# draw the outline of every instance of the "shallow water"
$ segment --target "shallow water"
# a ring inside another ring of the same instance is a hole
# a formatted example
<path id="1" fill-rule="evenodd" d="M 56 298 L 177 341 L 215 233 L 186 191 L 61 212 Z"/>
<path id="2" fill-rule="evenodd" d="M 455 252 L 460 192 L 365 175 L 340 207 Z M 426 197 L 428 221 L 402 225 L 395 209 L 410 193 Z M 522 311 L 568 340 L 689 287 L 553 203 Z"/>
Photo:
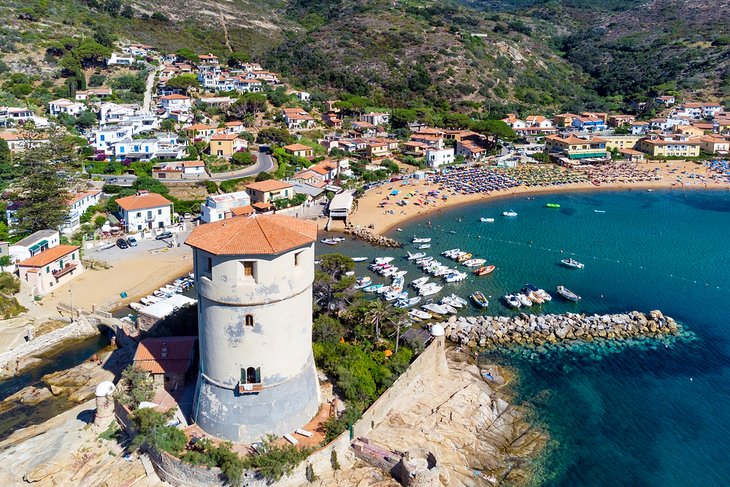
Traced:
<path id="1" fill-rule="evenodd" d="M 513 198 L 459 207 L 400 226 L 404 232 L 393 232 L 390 236 L 408 242 L 414 236 L 433 237 L 431 255 L 458 246 L 498 266 L 492 275 L 446 285 L 445 290 L 465 296 L 478 288 L 491 298 L 487 314 L 513 314 L 500 303 L 499 297 L 530 282 L 552 292 L 562 283 L 583 297 L 579 304 L 568 303 L 555 296 L 552 302 L 530 312 L 616 312 L 659 309 L 683 323 L 697 338 L 668 348 L 639 346 L 613 354 L 604 354 L 597 346 L 579 353 L 567 351 L 529 360 L 505 353 L 496 358 L 517 367 L 521 376 L 516 388 L 520 398 L 533 405 L 537 420 L 550 432 L 552 443 L 537 484 L 554 486 L 615 485 L 709 486 L 730 484 L 730 389 L 730 193 L 722 191 L 617 191 Z M 318 251 L 341 251 L 352 256 L 394 255 L 398 266 L 409 270 L 408 281 L 423 275 L 400 257 L 415 246 L 408 244 L 404 250 L 374 250 L 357 242 L 347 241 L 332 249 L 319 245 Z M 587 265 L 583 270 L 563 268 L 558 261 L 570 255 Z M 508 208 L 518 212 L 516 219 L 500 216 Z M 495 223 L 479 223 L 479 217 L 495 217 Z M 545 208 L 547 202 L 560 203 L 561 209 Z M 358 276 L 367 273 L 364 265 L 358 265 Z M 483 312 L 474 308 L 469 313 Z"/>

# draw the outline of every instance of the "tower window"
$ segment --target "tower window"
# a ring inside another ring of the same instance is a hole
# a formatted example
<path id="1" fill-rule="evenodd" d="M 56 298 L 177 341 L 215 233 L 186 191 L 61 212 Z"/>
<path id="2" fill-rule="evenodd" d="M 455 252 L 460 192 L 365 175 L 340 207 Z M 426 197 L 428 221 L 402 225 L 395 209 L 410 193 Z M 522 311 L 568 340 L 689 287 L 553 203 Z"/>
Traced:
<path id="1" fill-rule="evenodd" d="M 303 251 L 295 253 L 294 258 L 294 262 L 295 266 L 299 266 L 301 262 L 301 257 L 303 253 Z"/>
<path id="2" fill-rule="evenodd" d="M 253 315 L 249 315 L 251 314 L 245 316 L 245 326 L 248 326 L 253 327 L 254 325 L 254 320 Z"/>
<path id="3" fill-rule="evenodd" d="M 244 277 L 250 277 L 255 279 L 255 271 L 254 262 L 250 261 L 244 261 L 243 263 L 242 261 L 243 269 L 243 273 Z"/>
<path id="4" fill-rule="evenodd" d="M 241 382 L 247 384 L 261 384 L 261 379 L 260 368 L 249 367 L 247 368 L 241 368 Z"/>
<path id="5" fill-rule="evenodd" d="M 213 258 L 209 257 L 207 259 L 207 269 L 206 267 L 207 272 L 212 272 L 212 259 Z"/>

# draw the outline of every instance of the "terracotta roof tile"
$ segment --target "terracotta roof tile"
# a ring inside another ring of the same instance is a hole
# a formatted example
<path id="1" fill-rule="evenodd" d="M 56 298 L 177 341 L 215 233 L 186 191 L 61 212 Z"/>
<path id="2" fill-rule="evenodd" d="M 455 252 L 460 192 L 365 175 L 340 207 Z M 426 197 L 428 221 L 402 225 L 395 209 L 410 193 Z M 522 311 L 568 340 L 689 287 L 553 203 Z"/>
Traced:
<path id="1" fill-rule="evenodd" d="M 116 202 L 119 206 L 125 210 L 129 211 L 141 209 L 154 208 L 173 204 L 171 202 L 161 195 L 156 193 L 143 193 L 145 194 L 134 195 L 117 199 Z"/>
<path id="2" fill-rule="evenodd" d="M 24 267 L 43 267 L 79 249 L 79 246 L 67 245 L 58 245 L 42 252 L 30 258 L 20 262 L 19 266 Z"/>
<path id="3" fill-rule="evenodd" d="M 246 185 L 246 189 L 251 189 L 257 191 L 266 192 L 279 190 L 288 188 L 292 187 L 292 184 L 286 182 L 273 179 L 268 180 L 256 182 Z"/>
<path id="4" fill-rule="evenodd" d="M 178 373 L 185 373 L 192 363 L 193 356 L 197 337 L 192 336 L 176 337 L 145 338 L 139 344 L 135 353 L 134 360 L 134 365 L 148 372 L 155 374 L 167 373 L 171 374 Z"/>
<path id="5" fill-rule="evenodd" d="M 260 215 L 249 217 L 237 217 L 203 225 L 194 229 L 185 243 L 190 246 L 217 255 L 279 254 L 294 248 L 309 244 L 315 240 L 317 235 L 317 226 L 315 222 L 281 215 Z"/>

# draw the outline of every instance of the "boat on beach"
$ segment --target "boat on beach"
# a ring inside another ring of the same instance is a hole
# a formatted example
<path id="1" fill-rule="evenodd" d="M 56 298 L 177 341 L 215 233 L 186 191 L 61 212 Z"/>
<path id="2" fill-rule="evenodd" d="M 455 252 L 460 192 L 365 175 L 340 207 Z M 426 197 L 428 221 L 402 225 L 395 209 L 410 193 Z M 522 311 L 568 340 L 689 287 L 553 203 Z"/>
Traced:
<path id="1" fill-rule="evenodd" d="M 473 273 L 478 276 L 484 276 L 489 274 L 494 271 L 496 267 L 494 265 L 491 265 L 487 266 L 482 266 L 475 270 Z"/>
<path id="2" fill-rule="evenodd" d="M 578 302 L 581 298 L 581 297 L 563 286 L 557 286 L 557 293 L 562 297 L 567 300 L 574 302 Z"/>
<path id="3" fill-rule="evenodd" d="M 582 269 L 585 267 L 584 264 L 574 259 L 570 258 L 566 259 L 564 259 L 560 261 L 562 264 L 566 266 L 571 268 Z"/>
<path id="4" fill-rule="evenodd" d="M 506 211 L 501 214 L 506 217 L 514 217 L 518 216 L 517 212 L 514 212 L 516 211 L 510 209 L 509 211 Z"/>
<path id="5" fill-rule="evenodd" d="M 478 306 L 482 308 L 484 308 L 488 307 L 489 302 L 488 301 L 484 294 L 480 291 L 476 291 L 470 295 L 470 297 L 474 303 Z"/>

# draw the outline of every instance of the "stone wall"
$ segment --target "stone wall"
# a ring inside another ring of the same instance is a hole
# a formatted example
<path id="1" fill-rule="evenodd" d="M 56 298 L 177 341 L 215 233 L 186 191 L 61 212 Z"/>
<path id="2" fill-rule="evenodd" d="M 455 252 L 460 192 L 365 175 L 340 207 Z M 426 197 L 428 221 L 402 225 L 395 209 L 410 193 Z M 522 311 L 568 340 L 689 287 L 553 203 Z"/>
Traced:
<path id="1" fill-rule="evenodd" d="M 409 367 L 377 401 L 365 412 L 360 420 L 353 425 L 354 437 L 366 436 L 376 426 L 385 419 L 392 410 L 403 391 L 407 391 L 413 382 L 426 376 L 445 375 L 449 373 L 445 355 L 444 338 L 440 337 L 435 339 L 413 362 Z M 341 468 L 346 468 L 352 465 L 355 460 L 354 453 L 350 447 L 349 431 L 346 431 L 326 446 L 316 452 L 294 469 L 290 475 L 275 483 L 278 487 L 296 487 L 306 484 L 306 469 L 310 464 L 315 475 L 320 476 L 324 473 L 332 470 L 331 456 L 333 450 L 337 452 L 337 458 Z M 193 466 L 167 454 L 156 453 L 150 455 L 156 470 L 161 479 L 180 487 L 214 486 L 223 487 L 219 469 Z M 255 478 L 253 472 L 246 472 L 242 487 L 264 487 L 268 485 L 265 481 Z M 120 414 L 118 410 L 117 416 L 123 424 L 130 424 L 125 411 Z"/>
<path id="2" fill-rule="evenodd" d="M 0 369 L 6 369 L 15 367 L 17 361 L 24 358 L 48 349 L 66 340 L 86 337 L 94 335 L 99 333 L 98 329 L 86 318 L 82 317 L 66 326 L 40 336 L 30 341 L 23 343 L 9 351 L 0 355 Z"/>

